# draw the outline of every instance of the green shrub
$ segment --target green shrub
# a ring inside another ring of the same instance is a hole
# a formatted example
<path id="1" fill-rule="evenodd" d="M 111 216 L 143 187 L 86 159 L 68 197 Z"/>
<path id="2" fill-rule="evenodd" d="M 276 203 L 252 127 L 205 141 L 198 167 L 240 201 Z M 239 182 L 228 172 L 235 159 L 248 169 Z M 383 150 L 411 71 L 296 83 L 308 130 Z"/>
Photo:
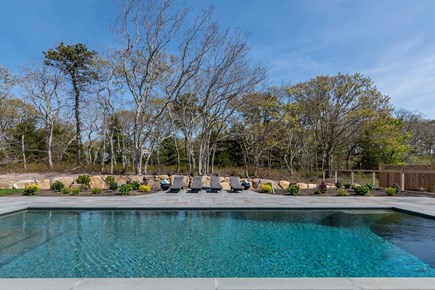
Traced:
<path id="1" fill-rule="evenodd" d="M 327 186 L 325 182 L 324 181 L 322 182 L 318 185 L 318 190 L 319 188 L 320 193 L 326 193 L 327 191 Z"/>
<path id="2" fill-rule="evenodd" d="M 387 187 L 389 188 L 385 188 L 385 190 L 384 190 L 387 195 L 389 196 L 393 196 L 397 194 L 397 189 L 393 187 Z"/>
<path id="3" fill-rule="evenodd" d="M 288 187 L 288 191 L 290 195 L 299 195 L 300 191 L 300 187 L 295 183 L 290 183 Z"/>
<path id="4" fill-rule="evenodd" d="M 133 191 L 134 190 L 139 190 L 140 183 L 136 181 L 132 181 L 130 184 L 130 185 Z"/>
<path id="5" fill-rule="evenodd" d="M 117 190 L 118 188 L 118 183 L 117 183 L 113 181 L 114 182 L 110 182 L 109 185 L 109 189 L 112 190 Z"/>
<path id="6" fill-rule="evenodd" d="M 343 184 L 341 181 L 337 181 L 335 184 L 336 188 L 338 189 L 343 188 L 344 185 Z"/>
<path id="7" fill-rule="evenodd" d="M 264 183 L 261 188 L 260 192 L 265 193 L 272 193 L 273 191 L 272 184 L 268 183 Z"/>
<path id="8" fill-rule="evenodd" d="M 65 187 L 61 189 L 61 193 L 64 194 L 70 194 L 71 192 L 72 191 L 68 188 L 65 188 Z"/>
<path id="9" fill-rule="evenodd" d="M 132 189 L 131 185 L 129 184 L 124 184 L 119 187 L 119 192 L 123 195 L 128 195 L 129 193 Z"/>
<path id="10" fill-rule="evenodd" d="M 28 185 L 30 186 L 26 186 L 24 190 L 24 195 L 28 196 L 32 196 L 37 194 L 40 190 L 40 188 L 38 186 L 34 185 Z"/>
<path id="11" fill-rule="evenodd" d="M 72 188 L 70 191 L 72 195 L 78 195 L 80 192 L 81 191 L 80 188 Z"/>
<path id="12" fill-rule="evenodd" d="M 95 187 L 96 188 L 92 188 L 91 192 L 93 193 L 91 194 L 101 194 L 102 190 L 101 188 Z"/>
<path id="13" fill-rule="evenodd" d="M 398 184 L 394 183 L 391 187 L 396 189 L 396 193 L 399 193 L 401 190 L 401 188 Z"/>
<path id="14" fill-rule="evenodd" d="M 91 179 L 89 175 L 81 175 L 77 177 L 76 181 L 77 183 L 82 185 L 86 187 L 86 188 L 90 188 L 90 183 Z"/>
<path id="15" fill-rule="evenodd" d="M 115 182 L 115 178 L 112 176 L 107 176 L 105 179 L 106 184 L 108 184 L 108 185 L 113 182 Z"/>
<path id="16" fill-rule="evenodd" d="M 373 191 L 375 187 L 374 186 L 373 184 L 367 183 L 365 186 L 369 188 L 370 191 Z"/>
<path id="17" fill-rule="evenodd" d="M 149 193 L 151 191 L 151 187 L 147 185 L 143 184 L 140 185 L 138 190 L 141 192 Z"/>
<path id="18" fill-rule="evenodd" d="M 348 182 L 347 182 L 343 184 L 344 186 L 344 188 L 349 189 L 352 187 L 352 183 Z"/>
<path id="19" fill-rule="evenodd" d="M 52 189 L 50 190 L 60 191 L 65 187 L 63 183 L 59 181 L 56 181 L 52 183 L 50 187 Z"/>
<path id="20" fill-rule="evenodd" d="M 366 186 L 356 185 L 352 187 L 354 188 L 353 189 L 357 195 L 368 195 L 368 194 L 370 191 L 369 187 Z"/>
<path id="21" fill-rule="evenodd" d="M 346 189 L 342 188 L 338 188 L 337 191 L 336 195 L 339 196 L 348 196 L 349 194 L 349 193 Z"/>

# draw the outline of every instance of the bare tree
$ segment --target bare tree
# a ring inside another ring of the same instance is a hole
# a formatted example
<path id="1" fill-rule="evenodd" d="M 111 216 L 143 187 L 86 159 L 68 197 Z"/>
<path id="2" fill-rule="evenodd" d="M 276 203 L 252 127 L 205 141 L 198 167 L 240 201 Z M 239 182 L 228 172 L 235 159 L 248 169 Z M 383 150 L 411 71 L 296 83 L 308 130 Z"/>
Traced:
<path id="1" fill-rule="evenodd" d="M 55 126 L 59 119 L 59 115 L 62 108 L 66 103 L 66 98 L 60 95 L 63 84 L 60 72 L 44 65 L 43 67 L 28 71 L 20 81 L 26 92 L 25 99 L 31 102 L 38 111 L 37 117 L 43 122 L 45 131 L 47 159 L 50 170 L 53 168 L 52 146 L 53 142 L 53 131 Z"/>
<path id="2" fill-rule="evenodd" d="M 230 119 L 239 105 L 241 96 L 251 93 L 259 83 L 265 79 L 267 69 L 260 65 L 252 65 L 248 58 L 249 48 L 247 42 L 247 37 L 239 32 L 224 31 L 217 34 L 212 43 L 212 48 L 204 59 L 200 72 L 193 77 L 184 91 L 183 97 L 179 98 L 174 111 L 177 115 L 178 124 L 185 139 L 185 144 L 189 165 L 190 172 L 195 168 L 195 160 L 197 164 L 197 172 L 202 175 L 210 173 L 210 166 L 213 161 L 217 143 L 222 138 L 221 134 L 227 127 Z M 212 139 L 212 135 L 217 137 Z M 195 151 L 194 146 L 198 147 Z"/>
<path id="3" fill-rule="evenodd" d="M 118 51 L 118 55 L 126 85 L 134 100 L 135 108 L 135 117 L 133 139 L 134 146 L 133 150 L 135 173 L 141 173 L 142 160 L 144 152 L 144 145 L 148 140 L 153 132 L 151 128 L 158 120 L 165 110 L 167 106 L 179 96 L 183 88 L 190 79 L 198 73 L 204 56 L 209 49 L 216 31 L 216 25 L 209 24 L 210 12 L 206 12 L 190 25 L 186 20 L 189 9 L 178 9 L 172 1 L 165 0 L 155 1 L 146 1 L 130 0 L 123 3 L 117 25 L 118 34 L 124 47 Z M 149 111 L 149 105 L 155 99 L 161 99 L 159 108 L 152 115 Z"/>
<path id="4" fill-rule="evenodd" d="M 114 136 L 116 131 L 120 129 L 116 127 L 115 117 L 115 113 L 124 107 L 122 82 L 120 74 L 119 65 L 114 61 L 115 59 L 112 54 L 105 57 L 97 57 L 94 66 L 99 77 L 95 90 L 99 106 L 102 110 L 102 118 L 103 118 L 101 126 L 101 152 L 100 156 L 101 160 L 101 170 L 103 173 L 106 156 L 106 140 L 108 141 L 110 153 L 110 166 L 109 173 L 113 175 L 115 162 L 115 151 Z"/>

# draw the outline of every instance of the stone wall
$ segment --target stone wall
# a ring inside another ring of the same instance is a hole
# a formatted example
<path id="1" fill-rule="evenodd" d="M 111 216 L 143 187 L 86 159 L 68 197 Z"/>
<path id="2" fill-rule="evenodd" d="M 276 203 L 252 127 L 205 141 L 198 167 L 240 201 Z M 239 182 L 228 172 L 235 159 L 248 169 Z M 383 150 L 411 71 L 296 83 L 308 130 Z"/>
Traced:
<path id="1" fill-rule="evenodd" d="M 51 184 L 56 181 L 62 182 L 67 188 L 73 188 L 79 186 L 76 181 L 77 175 L 70 175 L 72 176 L 49 177 L 40 176 L 39 178 L 29 179 L 22 179 L 10 180 L 3 178 L 0 181 L 0 189 L 23 189 L 27 186 L 32 185 L 36 185 L 43 189 L 50 189 Z M 130 175 L 112 175 L 117 183 L 120 185 L 135 181 L 141 183 L 145 181 L 156 191 L 160 190 L 160 181 L 166 179 L 173 183 L 174 175 L 170 176 L 166 175 L 146 175 L 142 176 Z M 256 189 L 261 187 L 264 183 L 270 183 L 274 189 L 287 189 L 289 185 L 289 181 L 283 180 L 274 180 L 255 178 L 250 178 L 246 179 L 251 183 L 252 188 Z M 107 185 L 105 180 L 108 175 L 91 175 L 91 188 L 98 187 L 98 188 L 107 189 Z M 230 190 L 230 177 L 221 177 L 220 180 L 224 191 L 225 190 Z M 184 176 L 184 180 L 183 184 L 185 188 L 189 188 L 192 181 L 192 176 Z M 302 189 L 311 188 L 316 188 L 317 184 L 299 183 L 298 184 Z M 210 185 L 210 176 L 203 176 L 203 183 L 205 187 Z"/>

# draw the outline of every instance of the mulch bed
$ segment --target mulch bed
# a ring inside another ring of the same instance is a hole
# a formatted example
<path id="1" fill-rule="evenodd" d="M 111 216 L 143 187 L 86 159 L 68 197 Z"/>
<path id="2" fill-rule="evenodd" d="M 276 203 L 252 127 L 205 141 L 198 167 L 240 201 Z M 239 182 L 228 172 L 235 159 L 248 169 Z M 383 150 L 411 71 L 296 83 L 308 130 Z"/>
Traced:
<path id="1" fill-rule="evenodd" d="M 81 191 L 78 195 L 68 194 L 62 194 L 61 192 L 50 190 L 40 190 L 40 192 L 36 195 L 39 196 L 62 196 L 69 197 L 69 196 L 73 197 L 82 196 L 93 196 L 97 197 L 100 196 L 122 196 L 119 191 L 115 190 L 116 191 L 110 190 L 102 190 L 101 194 L 94 194 L 93 195 L 91 191 Z M 150 193 L 140 192 L 136 190 L 132 190 L 128 195 L 130 196 L 134 196 L 145 195 L 156 192 L 157 191 L 151 191 Z M 9 197 L 14 196 L 24 196 L 24 194 L 22 193 L 14 193 L 16 194 L 4 195 Z"/>
<path id="2" fill-rule="evenodd" d="M 80 194 L 76 195 L 69 194 L 65 195 L 60 192 L 51 190 L 41 190 L 36 196 L 69 196 L 73 197 L 78 196 L 96 196 L 94 197 L 103 196 L 122 196 L 116 189 L 115 191 L 109 190 L 104 190 L 99 194 L 92 194 L 91 191 L 81 191 Z M 322 194 L 313 194 L 318 189 L 302 189 L 298 196 L 336 196 L 336 189 L 328 189 L 326 193 Z M 429 192 L 406 191 L 400 193 L 394 196 L 412 196 L 431 197 L 435 198 L 435 193 Z M 376 189 L 370 192 L 368 196 L 387 196 L 382 189 Z M 134 196 L 145 195 L 157 192 L 158 191 L 152 191 L 149 193 L 140 192 L 133 189 L 129 194 L 129 196 Z M 287 191 L 283 189 L 276 189 L 274 195 L 288 195 Z M 3 195 L 5 196 L 23 196 L 23 193 L 16 193 L 14 194 Z M 351 190 L 349 190 L 349 196 L 358 196 Z M 250 188 L 255 192 L 259 192 L 259 190 Z M 264 194 L 273 194 L 271 193 L 261 193 Z"/>
<path id="3" fill-rule="evenodd" d="M 315 191 L 318 191 L 318 189 L 301 189 L 299 196 L 337 196 L 336 193 L 336 189 L 328 189 L 326 193 L 322 194 L 314 194 Z M 408 196 L 412 196 L 431 197 L 435 198 L 435 193 L 429 192 L 406 191 L 397 194 L 394 196 L 401 196 L 403 197 Z M 368 196 L 387 196 L 384 191 L 383 189 L 376 189 L 372 191 L 371 191 Z M 281 189 L 276 189 L 274 194 L 277 195 L 288 195 L 288 194 L 287 190 Z M 349 189 L 349 196 L 359 196 L 352 191 L 354 190 Z M 259 192 L 259 190 L 255 190 L 253 191 Z M 262 193 L 265 194 L 272 194 L 270 193 Z"/>

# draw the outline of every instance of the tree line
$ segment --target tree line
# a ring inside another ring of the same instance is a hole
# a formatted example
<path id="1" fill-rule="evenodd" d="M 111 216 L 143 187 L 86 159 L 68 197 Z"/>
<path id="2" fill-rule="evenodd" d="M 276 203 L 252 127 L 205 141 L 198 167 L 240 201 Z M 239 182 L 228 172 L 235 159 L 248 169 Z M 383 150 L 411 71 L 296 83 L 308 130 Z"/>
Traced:
<path id="1" fill-rule="evenodd" d="M 240 31 L 220 28 L 212 19 L 212 10 L 203 11 L 199 16 L 194 16 L 191 9 L 177 6 L 172 0 L 144 1 L 129 0 L 122 3 L 115 24 L 117 41 L 116 47 L 108 52 L 97 52 L 82 44 L 61 44 L 44 52 L 40 65 L 25 68 L 16 76 L 0 65 L 0 162 L 2 166 L 27 168 L 29 164 L 47 164 L 48 168 L 75 163 L 77 167 L 91 166 L 105 173 L 123 172 L 148 173 L 150 165 L 174 166 L 174 170 L 204 175 L 213 173 L 216 167 L 243 167 L 245 176 L 257 175 L 260 168 L 277 168 L 287 170 L 290 177 L 299 173 L 310 174 L 325 169 L 331 172 L 333 168 L 376 168 L 382 163 L 419 163 L 432 161 L 435 151 L 435 121 L 425 119 L 418 113 L 394 109 L 388 97 L 381 93 L 369 77 L 358 74 L 345 74 L 318 76 L 303 83 L 266 88 L 268 67 L 250 60 L 247 34 Z"/>

